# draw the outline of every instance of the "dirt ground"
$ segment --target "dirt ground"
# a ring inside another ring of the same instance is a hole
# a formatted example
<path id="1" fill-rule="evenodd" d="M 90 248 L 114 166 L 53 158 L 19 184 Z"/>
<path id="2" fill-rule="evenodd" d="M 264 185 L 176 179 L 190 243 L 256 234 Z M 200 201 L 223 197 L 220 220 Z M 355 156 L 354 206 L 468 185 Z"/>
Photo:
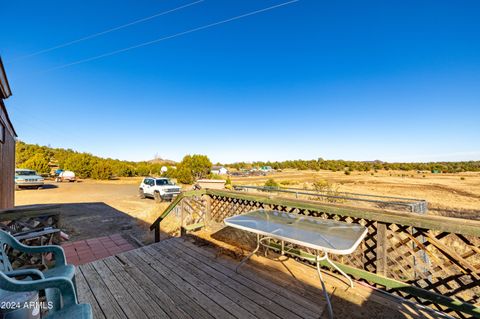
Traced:
<path id="1" fill-rule="evenodd" d="M 73 240 L 79 240 L 120 233 L 144 243 L 153 242 L 153 233 L 149 231 L 149 226 L 168 205 L 168 203 L 156 203 L 151 199 L 139 199 L 137 190 L 141 179 L 133 178 L 114 181 L 100 181 L 86 180 L 75 183 L 58 183 L 47 181 L 43 189 L 35 190 L 21 190 L 15 192 L 15 206 L 37 204 L 60 204 L 62 213 L 62 228 L 66 230 Z"/>
<path id="2" fill-rule="evenodd" d="M 43 189 L 16 191 L 15 205 L 48 204 L 61 204 L 63 223 L 62 227 L 72 236 L 72 240 L 85 239 L 119 233 L 130 236 L 145 244 L 153 241 L 153 234 L 148 227 L 170 203 L 156 203 L 151 199 L 139 199 L 137 193 L 140 178 L 125 178 L 112 181 L 101 181 L 85 180 L 75 183 L 56 183 L 49 180 Z M 233 184 L 263 185 L 268 178 L 273 178 L 283 186 L 300 188 L 310 187 L 313 181 L 326 180 L 339 191 L 408 197 L 426 199 L 429 203 L 429 213 L 445 215 L 463 218 L 480 219 L 480 173 L 442 174 L 385 171 L 376 173 L 354 172 L 350 175 L 346 175 L 342 172 L 285 170 L 264 176 L 244 177 L 232 177 Z"/>

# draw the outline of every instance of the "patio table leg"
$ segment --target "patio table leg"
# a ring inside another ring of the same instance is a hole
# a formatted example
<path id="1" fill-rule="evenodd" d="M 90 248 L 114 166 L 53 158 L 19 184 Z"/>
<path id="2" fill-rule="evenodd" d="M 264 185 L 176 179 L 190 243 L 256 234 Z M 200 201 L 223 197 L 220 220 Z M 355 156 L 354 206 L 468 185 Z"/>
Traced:
<path id="1" fill-rule="evenodd" d="M 320 257 L 319 253 L 317 250 L 316 261 L 316 267 L 322 287 L 327 304 L 327 308 L 329 316 L 330 319 L 333 319 L 333 310 L 332 308 L 330 299 L 327 291 L 325 285 L 321 271 L 320 266 L 320 261 L 325 259 L 328 260 L 327 252 L 323 257 Z"/>
<path id="2" fill-rule="evenodd" d="M 325 253 L 325 260 L 333 267 L 345 277 L 346 277 L 350 284 L 350 286 L 352 289 L 354 285 L 352 280 L 350 276 L 349 276 L 343 271 L 333 262 L 328 258 L 328 253 Z"/>
<path id="3" fill-rule="evenodd" d="M 244 263 L 259 250 L 260 246 L 260 242 L 261 242 L 259 233 L 258 235 L 257 233 L 257 245 L 255 249 L 248 255 L 244 258 L 243 258 L 241 262 L 236 266 L 235 271 L 236 272 L 238 273 L 238 270 L 243 263 Z"/>
<path id="4" fill-rule="evenodd" d="M 271 240 L 269 239 L 268 238 L 268 243 L 265 247 L 265 249 L 264 253 L 265 257 L 268 257 L 268 254 Z"/>
<path id="5" fill-rule="evenodd" d="M 269 241 L 273 238 L 271 237 L 265 236 L 261 238 L 261 237 L 258 233 L 257 235 L 257 245 L 255 249 L 249 254 L 244 258 L 243 258 L 241 262 L 236 266 L 235 270 L 238 274 L 238 270 L 242 264 L 243 264 L 252 256 L 258 251 L 261 245 L 262 245 L 268 248 L 268 246 L 261 242 L 267 240 Z"/>

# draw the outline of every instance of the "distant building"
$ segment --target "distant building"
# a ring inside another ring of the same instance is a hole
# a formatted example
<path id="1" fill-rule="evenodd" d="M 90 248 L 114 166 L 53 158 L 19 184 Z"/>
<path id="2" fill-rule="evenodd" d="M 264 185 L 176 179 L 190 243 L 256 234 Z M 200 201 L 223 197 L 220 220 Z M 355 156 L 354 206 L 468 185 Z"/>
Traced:
<path id="1" fill-rule="evenodd" d="M 213 174 L 220 175 L 227 175 L 228 173 L 228 169 L 223 166 L 212 166 L 212 168 L 210 172 Z"/>
<path id="2" fill-rule="evenodd" d="M 218 180 L 214 179 L 199 179 L 201 180 L 197 180 L 195 186 L 194 184 L 194 189 L 225 189 L 225 185 L 226 181 L 222 179 Z"/>
<path id="3" fill-rule="evenodd" d="M 6 107 L 3 100 L 11 96 L 11 92 L 1 58 L 0 60 L 0 209 L 12 208 L 14 205 L 15 177 L 15 144 L 17 135 L 9 118 Z"/>
<path id="4" fill-rule="evenodd" d="M 270 166 L 262 166 L 260 169 L 260 171 L 265 172 L 272 172 L 273 170 L 274 169 Z"/>

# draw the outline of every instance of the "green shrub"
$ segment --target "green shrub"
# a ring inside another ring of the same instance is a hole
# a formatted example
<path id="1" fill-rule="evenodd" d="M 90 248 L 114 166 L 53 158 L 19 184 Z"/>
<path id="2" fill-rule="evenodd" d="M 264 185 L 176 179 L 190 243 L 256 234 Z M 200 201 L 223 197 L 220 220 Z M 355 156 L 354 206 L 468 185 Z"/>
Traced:
<path id="1" fill-rule="evenodd" d="M 186 155 L 178 165 L 177 170 L 176 177 L 179 182 L 185 184 L 193 184 L 196 180 L 200 179 L 205 178 L 209 176 L 212 164 L 208 157 L 203 155 L 194 154 L 196 155 Z"/>
<path id="2" fill-rule="evenodd" d="M 104 161 L 100 161 L 93 165 L 93 166 L 91 174 L 91 178 L 96 179 L 102 180 L 106 180 L 111 178 L 113 174 L 113 171 L 110 165 Z"/>
<path id="3" fill-rule="evenodd" d="M 297 181 L 283 180 L 284 181 L 280 181 L 279 184 L 287 186 L 290 185 L 298 185 L 298 182 Z"/>
<path id="4" fill-rule="evenodd" d="M 273 179 L 271 178 L 267 180 L 264 185 L 265 187 L 278 188 L 279 188 L 279 184 Z"/>
<path id="5" fill-rule="evenodd" d="M 50 170 L 49 161 L 44 153 L 37 153 L 31 157 L 22 164 L 22 168 L 26 168 L 31 169 L 37 171 L 37 173 L 42 174 L 50 173 Z"/>
<path id="6" fill-rule="evenodd" d="M 81 178 L 87 178 L 91 177 L 92 170 L 95 163 L 95 159 L 92 155 L 85 153 L 74 153 L 69 156 L 66 160 L 62 168 L 68 170 L 75 172 L 76 175 Z"/>

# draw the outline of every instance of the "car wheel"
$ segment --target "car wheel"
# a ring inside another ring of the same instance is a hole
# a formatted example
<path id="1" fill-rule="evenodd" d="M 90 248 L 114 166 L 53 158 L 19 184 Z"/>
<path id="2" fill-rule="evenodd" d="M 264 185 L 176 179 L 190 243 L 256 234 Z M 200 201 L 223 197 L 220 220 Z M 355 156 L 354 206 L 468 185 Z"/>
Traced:
<path id="1" fill-rule="evenodd" d="M 140 188 L 139 191 L 139 198 L 141 199 L 145 199 L 146 197 L 144 192 L 143 189 Z"/>
<path id="2" fill-rule="evenodd" d="M 159 203 L 163 201 L 161 197 L 159 192 L 155 192 L 154 194 L 154 198 L 157 203 Z"/>
<path id="3" fill-rule="evenodd" d="M 42 186 L 37 186 L 36 188 L 37 190 L 42 189 Z"/>

